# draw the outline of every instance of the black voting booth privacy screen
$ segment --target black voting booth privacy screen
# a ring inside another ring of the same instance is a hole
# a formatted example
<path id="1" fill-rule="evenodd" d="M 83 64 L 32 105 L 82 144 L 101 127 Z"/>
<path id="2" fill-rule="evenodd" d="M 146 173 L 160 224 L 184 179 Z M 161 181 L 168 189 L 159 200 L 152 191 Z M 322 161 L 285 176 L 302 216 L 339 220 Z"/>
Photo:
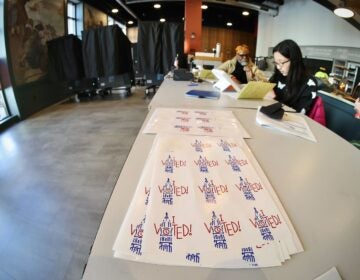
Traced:
<path id="1" fill-rule="evenodd" d="M 125 74 L 133 79 L 133 65 L 131 53 L 131 44 L 129 40 L 117 25 L 112 25 L 110 26 L 102 27 L 90 29 L 86 31 L 83 31 L 82 36 L 83 55 L 85 75 L 88 78 L 93 78 L 95 77 L 102 78 L 113 77 L 107 80 L 111 81 L 116 80 L 116 76 Z"/>
<path id="2" fill-rule="evenodd" d="M 182 56 L 183 54 L 184 30 L 183 23 L 162 22 L 144 21 L 139 21 L 138 26 L 138 40 L 137 49 L 139 73 L 147 78 L 167 74 L 171 69 L 177 54 Z"/>
<path id="3" fill-rule="evenodd" d="M 72 81 L 81 79 L 84 77 L 84 73 L 82 51 L 82 47 L 81 40 L 74 35 L 68 35 L 51 40 L 47 42 L 48 52 L 48 69 L 49 77 L 52 82 L 57 82 Z"/>

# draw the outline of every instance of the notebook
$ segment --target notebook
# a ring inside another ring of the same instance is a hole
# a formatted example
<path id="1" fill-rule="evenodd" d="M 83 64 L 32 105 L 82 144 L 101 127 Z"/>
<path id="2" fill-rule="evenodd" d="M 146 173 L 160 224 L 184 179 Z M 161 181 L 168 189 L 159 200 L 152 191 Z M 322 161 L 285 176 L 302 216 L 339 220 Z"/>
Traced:
<path id="1" fill-rule="evenodd" d="M 213 69 L 212 71 L 214 75 L 218 78 L 218 82 L 214 84 L 214 88 L 222 92 L 226 91 L 231 85 L 234 92 L 234 97 L 238 99 L 262 99 L 268 92 L 274 88 L 276 84 L 267 82 L 257 81 L 251 81 L 246 84 L 239 84 L 232 80 L 230 76 L 225 72 L 221 70 L 217 69 Z"/>

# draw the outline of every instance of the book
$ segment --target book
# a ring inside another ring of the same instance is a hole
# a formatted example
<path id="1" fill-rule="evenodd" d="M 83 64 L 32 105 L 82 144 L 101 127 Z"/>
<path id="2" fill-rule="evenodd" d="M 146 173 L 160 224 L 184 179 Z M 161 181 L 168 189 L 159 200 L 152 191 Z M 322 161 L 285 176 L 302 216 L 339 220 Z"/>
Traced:
<path id="1" fill-rule="evenodd" d="M 238 99 L 261 99 L 271 90 L 275 87 L 275 83 L 264 82 L 260 81 L 251 81 L 246 84 L 239 84 L 232 80 L 230 76 L 225 72 L 221 70 L 217 69 L 213 69 L 212 71 L 214 75 L 218 78 L 218 82 L 214 84 L 214 88 L 222 92 L 227 91 L 229 87 L 232 87 L 234 93 L 233 96 Z"/>
<path id="2" fill-rule="evenodd" d="M 212 99 L 219 99 L 220 95 L 220 93 L 216 91 L 197 90 L 191 90 L 187 92 L 186 91 L 186 96 L 191 97 L 199 98 Z"/>

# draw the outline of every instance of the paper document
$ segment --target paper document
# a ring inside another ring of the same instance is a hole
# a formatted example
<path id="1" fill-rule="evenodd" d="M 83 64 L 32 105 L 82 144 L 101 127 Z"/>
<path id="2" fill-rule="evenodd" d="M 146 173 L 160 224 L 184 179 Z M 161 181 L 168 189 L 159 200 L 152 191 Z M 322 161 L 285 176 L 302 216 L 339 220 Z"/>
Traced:
<path id="1" fill-rule="evenodd" d="M 226 92 L 227 88 L 231 85 L 234 89 L 234 93 L 230 93 L 229 96 L 239 99 L 262 99 L 268 92 L 274 88 L 275 84 L 273 83 L 257 81 L 251 81 L 246 84 L 239 84 L 232 80 L 230 76 L 225 72 L 221 70 L 217 69 L 213 69 L 212 71 L 219 80 L 213 87 L 217 89 L 222 92 Z"/>
<path id="2" fill-rule="evenodd" d="M 336 268 L 334 267 L 332 267 L 332 268 L 320 276 L 314 279 L 315 280 L 342 280 L 342 279 L 339 274 Z"/>
<path id="3" fill-rule="evenodd" d="M 283 132 L 298 136 L 317 143 L 316 139 L 307 123 L 304 118 L 301 114 L 291 113 L 286 112 L 281 120 L 273 119 L 260 112 L 260 106 L 257 112 L 256 119 L 257 123 L 263 126 L 279 130 Z"/>

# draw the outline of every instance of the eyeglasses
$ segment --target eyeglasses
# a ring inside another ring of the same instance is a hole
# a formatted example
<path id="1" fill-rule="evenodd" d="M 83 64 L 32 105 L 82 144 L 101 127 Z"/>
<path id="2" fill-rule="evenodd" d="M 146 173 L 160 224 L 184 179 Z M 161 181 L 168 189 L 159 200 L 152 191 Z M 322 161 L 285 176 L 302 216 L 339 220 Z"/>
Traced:
<path id="1" fill-rule="evenodd" d="M 287 63 L 291 61 L 289 60 L 282 62 L 274 62 L 273 64 L 278 68 L 280 68 Z"/>
<path id="2" fill-rule="evenodd" d="M 245 54 L 236 54 L 238 57 L 243 58 L 247 57 L 249 55 Z"/>

